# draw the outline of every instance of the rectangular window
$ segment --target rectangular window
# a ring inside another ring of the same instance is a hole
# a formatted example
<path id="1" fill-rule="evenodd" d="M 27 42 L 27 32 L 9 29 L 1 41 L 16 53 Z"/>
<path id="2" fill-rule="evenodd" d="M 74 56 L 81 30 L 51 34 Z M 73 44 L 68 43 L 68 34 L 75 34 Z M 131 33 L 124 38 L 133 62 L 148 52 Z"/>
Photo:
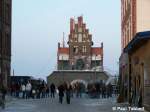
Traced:
<path id="1" fill-rule="evenodd" d="M 76 55 L 78 52 L 78 46 L 74 46 L 73 51 Z"/>
<path id="2" fill-rule="evenodd" d="M 82 34 L 79 34 L 78 37 L 78 42 L 82 42 Z"/>
<path id="3" fill-rule="evenodd" d="M 75 34 L 74 37 L 74 42 L 77 42 L 77 34 Z"/>
<path id="4" fill-rule="evenodd" d="M 82 48 L 82 52 L 85 53 L 86 53 L 87 49 L 86 46 L 83 46 Z"/>

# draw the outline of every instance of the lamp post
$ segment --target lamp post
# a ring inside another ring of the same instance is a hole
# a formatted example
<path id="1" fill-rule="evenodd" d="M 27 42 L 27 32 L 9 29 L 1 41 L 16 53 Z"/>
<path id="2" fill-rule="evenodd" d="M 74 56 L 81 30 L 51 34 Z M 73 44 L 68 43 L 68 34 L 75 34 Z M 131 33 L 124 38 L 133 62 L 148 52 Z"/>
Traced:
<path id="1" fill-rule="evenodd" d="M 63 74 L 64 67 L 63 56 L 62 57 L 62 81 L 64 84 L 64 75 L 63 77 L 64 73 Z"/>
<path id="2" fill-rule="evenodd" d="M 94 83 L 96 80 L 96 56 L 98 55 L 95 55 L 95 70 L 94 79 Z"/>

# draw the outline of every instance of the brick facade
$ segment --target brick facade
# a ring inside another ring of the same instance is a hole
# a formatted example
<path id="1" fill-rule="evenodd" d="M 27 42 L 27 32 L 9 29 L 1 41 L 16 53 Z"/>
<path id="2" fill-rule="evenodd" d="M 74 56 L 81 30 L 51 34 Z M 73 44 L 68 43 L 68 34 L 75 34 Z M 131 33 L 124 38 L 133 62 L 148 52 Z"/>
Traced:
<path id="1" fill-rule="evenodd" d="M 60 44 L 58 44 L 58 58 L 57 62 L 58 66 L 58 70 L 62 69 L 67 70 L 81 70 L 88 69 L 88 70 L 93 68 L 94 67 L 98 67 L 101 69 L 103 69 L 103 44 L 102 42 L 101 47 L 92 47 L 93 45 L 92 36 L 89 32 L 89 29 L 86 28 L 86 24 L 83 22 L 83 18 L 81 15 L 79 18 L 78 16 L 77 23 L 72 17 L 70 20 L 70 33 L 68 37 L 68 45 L 69 47 L 60 46 Z"/>

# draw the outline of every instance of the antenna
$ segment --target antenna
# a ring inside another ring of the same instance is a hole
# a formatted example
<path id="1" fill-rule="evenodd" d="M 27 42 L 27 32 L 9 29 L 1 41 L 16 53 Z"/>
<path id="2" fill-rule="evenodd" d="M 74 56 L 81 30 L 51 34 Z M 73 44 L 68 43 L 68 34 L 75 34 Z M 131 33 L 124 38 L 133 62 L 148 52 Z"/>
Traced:
<path id="1" fill-rule="evenodd" d="M 64 49 L 65 46 L 65 42 L 64 37 L 65 39 L 65 33 L 63 31 L 63 44 L 62 42 L 63 46 Z"/>

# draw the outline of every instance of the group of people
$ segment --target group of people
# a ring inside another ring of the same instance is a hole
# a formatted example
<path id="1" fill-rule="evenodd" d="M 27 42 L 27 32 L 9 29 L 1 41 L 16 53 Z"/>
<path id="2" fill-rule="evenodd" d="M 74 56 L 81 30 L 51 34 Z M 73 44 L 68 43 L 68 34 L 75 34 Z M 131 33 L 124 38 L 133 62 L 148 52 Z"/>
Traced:
<path id="1" fill-rule="evenodd" d="M 101 98 L 99 97 L 103 98 L 107 98 L 112 97 L 113 92 L 114 94 L 113 86 L 110 84 L 106 85 L 102 83 L 100 84 L 101 83 L 96 83 L 94 84 L 88 85 L 88 92 L 89 96 L 94 98 L 94 97 L 98 98 L 96 97 Z"/>
<path id="2" fill-rule="evenodd" d="M 66 100 L 67 104 L 70 104 L 70 100 L 72 95 L 72 86 L 70 84 L 64 83 L 65 84 L 61 84 L 59 87 L 58 85 L 59 97 L 59 101 L 62 105 L 63 101 L 64 96 L 66 96 Z"/>
<path id="3" fill-rule="evenodd" d="M 36 85 L 34 85 L 29 81 L 26 83 L 19 84 L 19 83 L 12 85 L 11 90 L 11 96 L 19 98 L 27 99 L 31 98 L 35 99 L 35 98 L 39 99 L 42 98 L 46 98 L 50 96 L 54 98 L 55 96 L 55 85 L 52 83 L 50 86 L 50 87 L 44 82 L 41 83 L 41 84 L 34 86 Z"/>
<path id="4" fill-rule="evenodd" d="M 66 98 L 67 105 L 68 104 L 70 104 L 70 100 L 74 95 L 75 93 L 77 98 L 81 98 L 82 97 L 82 93 L 86 93 L 92 98 L 107 98 L 112 97 L 113 92 L 113 88 L 111 84 L 106 85 L 102 83 L 100 83 L 88 84 L 86 88 L 84 84 L 78 82 L 73 85 L 70 84 L 65 82 L 57 87 L 56 87 L 54 83 L 50 83 L 52 84 L 48 86 L 45 82 L 43 82 L 40 84 L 36 86 L 35 86 L 29 81 L 25 84 L 26 83 L 12 85 L 11 90 L 11 95 L 16 97 L 20 98 L 20 97 L 24 99 L 35 98 L 39 99 L 42 98 L 46 98 L 48 97 L 55 98 L 56 91 L 57 93 L 58 91 L 59 101 L 62 105 L 64 97 Z"/>

